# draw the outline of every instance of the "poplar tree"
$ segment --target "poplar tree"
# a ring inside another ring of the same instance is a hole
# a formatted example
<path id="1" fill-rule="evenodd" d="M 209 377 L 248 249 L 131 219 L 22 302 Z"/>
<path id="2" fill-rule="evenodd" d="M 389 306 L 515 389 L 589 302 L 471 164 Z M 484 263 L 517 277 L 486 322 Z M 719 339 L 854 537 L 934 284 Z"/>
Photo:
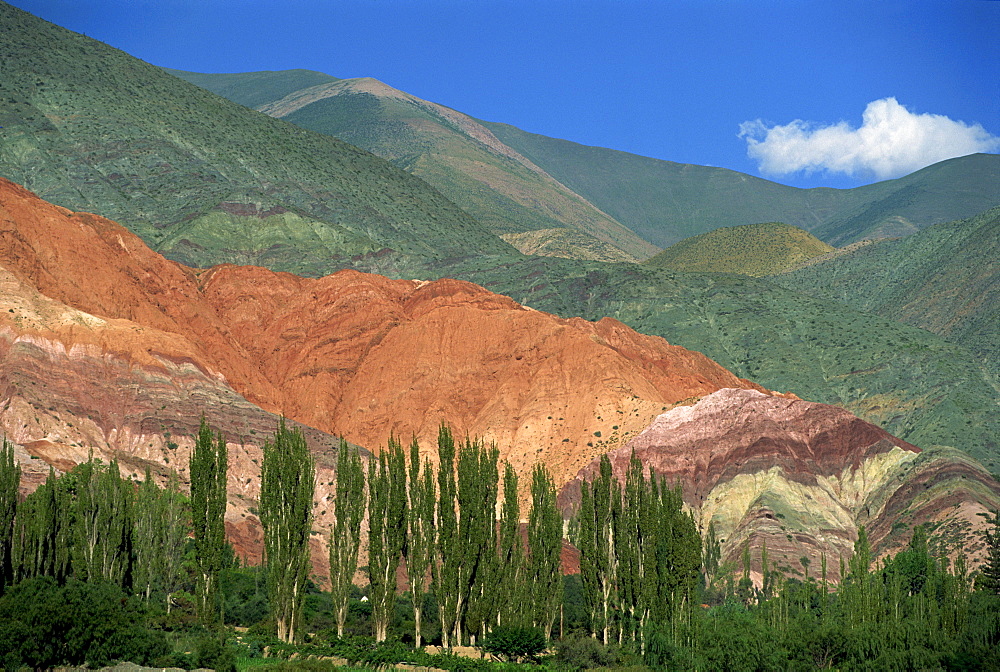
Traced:
<path id="1" fill-rule="evenodd" d="M 702 566 L 705 578 L 705 588 L 712 588 L 718 574 L 721 558 L 721 547 L 714 524 L 714 520 L 710 520 L 704 543 L 702 559 Z"/>
<path id="2" fill-rule="evenodd" d="M 157 511 L 160 489 L 153 481 L 150 470 L 147 466 L 143 482 L 137 488 L 134 512 L 134 549 L 135 557 L 133 577 L 133 587 L 143 598 L 146 603 L 150 602 L 156 577 L 154 566 L 157 558 L 162 552 L 158 545 L 161 520 Z"/>
<path id="3" fill-rule="evenodd" d="M 315 465 L 304 436 L 299 429 L 288 430 L 282 417 L 272 441 L 264 442 L 259 510 L 264 536 L 264 559 L 267 569 L 267 581 L 270 606 L 277 628 L 278 639 L 287 643 L 298 642 L 302 636 L 302 619 L 306 584 L 310 567 L 309 540 L 312 528 L 313 497 L 315 488 Z"/>
<path id="4" fill-rule="evenodd" d="M 621 605 L 622 624 L 619 633 L 619 645 L 624 637 L 637 638 L 641 623 L 645 620 L 646 592 L 644 583 L 654 578 L 653 574 L 645 571 L 643 548 L 648 545 L 650 531 L 645 510 L 648 503 L 647 485 L 642 466 L 633 451 L 630 459 L 620 513 L 614 520 L 615 551 L 619 568 L 618 592 Z"/>
<path id="5" fill-rule="evenodd" d="M 422 627 L 423 605 L 428 586 L 428 575 L 434 552 L 436 537 L 434 521 L 435 499 L 434 473 L 429 462 L 425 462 L 421 470 L 418 441 L 414 436 L 410 446 L 407 483 L 408 491 L 407 537 L 405 548 L 406 567 L 414 613 L 414 626 L 415 644 L 417 648 L 422 647 Z"/>
<path id="6" fill-rule="evenodd" d="M 680 484 L 671 489 L 662 481 L 659 488 L 659 511 L 656 519 L 660 521 L 660 528 L 657 533 L 658 541 L 657 573 L 659 577 L 661 594 L 667 599 L 670 608 L 669 617 L 675 628 L 679 620 L 690 616 L 692 598 L 698 579 L 698 573 L 701 563 L 701 539 L 692 516 L 683 510 L 683 499 Z"/>
<path id="7" fill-rule="evenodd" d="M 436 524 L 438 541 L 435 552 L 436 556 L 432 564 L 433 586 L 437 601 L 443 649 L 452 649 L 452 633 L 460 616 L 461 598 L 458 579 L 459 565 L 462 559 L 459 554 L 461 539 L 459 535 L 457 508 L 457 486 L 455 472 L 456 449 L 450 428 L 443 423 L 439 427 L 437 444 L 439 460 L 438 473 L 438 494 Z"/>
<path id="8" fill-rule="evenodd" d="M 527 568 L 520 528 L 519 477 L 510 464 L 505 461 L 503 484 L 504 496 L 499 527 L 498 549 L 499 555 L 497 585 L 494 593 L 497 597 L 497 618 L 496 625 L 511 626 L 522 626 L 534 616 L 530 611 L 537 597 L 531 593 L 531 576 Z"/>
<path id="9" fill-rule="evenodd" d="M 74 480 L 71 473 L 58 479 L 51 467 L 46 481 L 18 507 L 14 535 L 14 583 L 38 576 L 51 576 L 61 583 L 70 575 L 72 566 L 73 518 L 73 504 L 69 483 Z"/>
<path id="10" fill-rule="evenodd" d="M 498 494 L 498 449 L 494 446 L 487 448 L 479 441 L 467 440 L 459 454 L 458 477 L 459 524 L 465 541 L 464 560 L 460 574 L 463 589 L 467 595 L 465 612 L 460 621 L 474 646 L 476 636 L 485 636 L 488 623 L 495 621 L 498 564 L 496 526 L 496 509 Z M 462 641 L 462 630 L 457 630 L 456 641 Z"/>
<path id="11" fill-rule="evenodd" d="M 396 587 L 396 573 L 404 547 L 407 527 L 406 482 L 406 467 L 403 449 L 397 440 L 391 437 L 387 447 L 377 458 L 370 459 L 368 472 L 369 512 L 368 574 L 370 585 L 370 598 L 374 636 L 377 642 L 385 641 L 390 620 L 394 611 Z"/>
<path id="12" fill-rule="evenodd" d="M 21 474 L 21 467 L 13 461 L 13 446 L 4 438 L 0 447 L 0 595 L 2 595 L 6 587 L 11 584 L 13 577 L 13 551 L 14 527 L 18 501 L 18 492 Z"/>
<path id="13" fill-rule="evenodd" d="M 532 472 L 532 505 L 528 525 L 528 538 L 531 574 L 531 595 L 535 609 L 533 620 L 535 627 L 540 628 L 547 639 L 551 637 L 552 628 L 560 606 L 563 591 L 561 569 L 562 531 L 562 516 L 557 506 L 554 481 L 544 465 L 537 463 Z"/>
<path id="14" fill-rule="evenodd" d="M 172 472 L 167 488 L 160 488 L 155 484 L 148 468 L 145 477 L 136 494 L 134 538 L 135 560 L 133 586 L 149 603 L 154 592 L 162 591 L 165 595 L 166 612 L 170 613 L 172 606 L 172 594 L 180 588 L 183 550 L 190 529 L 188 500 L 179 490 L 177 472 Z"/>
<path id="15" fill-rule="evenodd" d="M 983 532 L 982 536 L 987 552 L 986 560 L 980 569 L 980 573 L 976 581 L 976 589 L 996 595 L 1000 595 L 1000 511 L 994 511 L 992 515 L 985 515 L 988 526 Z"/>
<path id="16" fill-rule="evenodd" d="M 600 462 L 598 475 L 590 482 L 582 482 L 582 490 L 588 491 L 581 502 L 581 575 L 591 620 L 591 631 L 595 634 L 600 633 L 604 645 L 611 643 L 612 619 L 617 601 L 617 576 L 618 568 L 614 530 L 614 518 L 620 514 L 621 496 L 618 482 L 613 476 L 609 458 L 604 454 Z"/>
<path id="17" fill-rule="evenodd" d="M 214 436 L 206 420 L 202 417 L 191 458 L 190 463 L 192 522 L 197 570 L 196 579 L 196 604 L 198 616 L 204 625 L 213 626 L 222 621 L 218 587 L 218 574 L 224 565 L 226 545 L 224 520 L 227 501 L 227 483 L 228 453 L 226 443 L 221 432 Z"/>
<path id="18" fill-rule="evenodd" d="M 159 535 L 162 552 L 155 558 L 154 567 L 161 588 L 165 594 L 166 608 L 168 614 L 170 614 L 173 594 L 181 589 L 184 577 L 183 564 L 184 549 L 191 529 L 191 509 L 189 500 L 180 490 L 179 478 L 177 472 L 172 472 L 165 489 L 161 489 L 157 509 L 160 518 Z"/>
<path id="19" fill-rule="evenodd" d="M 361 533 L 361 524 L 365 514 L 367 496 L 364 469 L 358 450 L 349 446 L 345 440 L 341 439 L 338 455 L 336 483 L 333 501 L 334 523 L 330 531 L 329 542 L 329 555 L 331 591 L 338 636 L 343 638 L 351 587 L 358 564 Z"/>
<path id="20" fill-rule="evenodd" d="M 184 546 L 191 528 L 190 521 L 190 509 L 185 496 L 181 494 L 176 471 L 172 472 L 166 488 L 158 487 L 147 467 L 146 477 L 136 492 L 133 543 L 135 558 L 133 566 L 133 586 L 148 604 L 154 592 L 165 592 L 167 613 L 170 614 L 172 594 L 180 588 L 181 578 L 181 564 L 184 554 Z"/>
<path id="21" fill-rule="evenodd" d="M 74 573 L 78 579 L 87 581 L 106 580 L 127 589 L 131 587 L 133 520 L 132 522 L 133 492 L 132 484 L 122 479 L 117 461 L 112 461 L 107 467 L 94 459 L 74 468 L 76 496 L 74 510 Z"/>

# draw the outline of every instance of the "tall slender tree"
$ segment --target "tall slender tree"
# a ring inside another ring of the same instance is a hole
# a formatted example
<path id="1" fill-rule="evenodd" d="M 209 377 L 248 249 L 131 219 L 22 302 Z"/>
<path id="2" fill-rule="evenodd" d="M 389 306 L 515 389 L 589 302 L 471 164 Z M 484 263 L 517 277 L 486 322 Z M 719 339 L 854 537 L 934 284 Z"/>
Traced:
<path id="1" fill-rule="evenodd" d="M 304 436 L 298 428 L 289 430 L 282 418 L 272 441 L 264 442 L 259 512 L 264 534 L 264 559 L 266 564 L 269 600 L 279 639 L 289 643 L 301 641 L 303 609 L 310 562 L 309 540 L 312 529 L 313 496 L 315 489 L 315 465 Z"/>
<path id="2" fill-rule="evenodd" d="M 196 602 L 197 612 L 202 623 L 213 627 L 222 621 L 221 606 L 218 591 L 218 573 L 223 567 L 226 556 L 226 545 L 224 521 L 227 499 L 228 452 L 226 443 L 221 433 L 214 434 L 203 416 L 190 461 L 192 522 L 197 570 L 196 577 Z"/>
<path id="3" fill-rule="evenodd" d="M 70 575 L 72 566 L 73 526 L 73 504 L 70 483 L 76 479 L 72 473 L 58 479 L 51 467 L 46 481 L 18 507 L 14 536 L 14 582 L 38 576 L 50 576 L 61 582 Z"/>
<path id="4" fill-rule="evenodd" d="M 170 613 L 174 595 L 183 585 L 184 573 L 182 565 L 183 553 L 191 528 L 191 509 L 189 500 L 180 490 L 178 474 L 174 470 L 168 480 L 167 487 L 160 491 L 156 509 L 160 520 L 158 529 L 159 545 L 162 550 L 155 558 L 154 569 L 160 587 L 164 594 L 167 612 Z"/>
<path id="5" fill-rule="evenodd" d="M 13 550 L 14 526 L 18 501 L 18 492 L 21 474 L 20 464 L 15 463 L 13 455 L 13 447 L 4 436 L 0 448 L 0 596 L 12 581 L 13 577 Z"/>
<path id="6" fill-rule="evenodd" d="M 621 502 L 620 486 L 613 475 L 609 458 L 604 454 L 600 462 L 598 475 L 591 481 L 582 483 L 582 487 L 586 492 L 581 501 L 581 572 L 591 623 L 591 633 L 600 633 L 604 645 L 610 644 L 614 625 L 613 620 L 617 602 L 617 584 L 618 560 L 615 547 L 614 518 L 620 514 Z"/>
<path id="7" fill-rule="evenodd" d="M 559 610 L 563 590 L 561 567 L 562 533 L 562 516 L 556 504 L 556 494 L 554 481 L 544 465 L 537 463 L 532 472 L 532 506 L 528 523 L 528 538 L 531 574 L 531 594 L 535 607 L 533 620 L 535 627 L 540 628 L 547 639 L 551 636 L 552 628 Z"/>
<path id="8" fill-rule="evenodd" d="M 422 470 L 417 439 L 414 437 L 410 445 L 407 483 L 408 491 L 407 537 L 405 548 L 406 567 L 414 613 L 414 627 L 415 643 L 418 648 L 422 645 L 423 604 L 428 587 L 428 575 L 436 541 L 434 521 L 435 497 L 434 472 L 429 462 L 425 461 Z"/>
<path id="9" fill-rule="evenodd" d="M 498 466 L 499 453 L 495 446 L 487 447 L 479 440 L 471 441 L 467 439 L 459 455 L 458 469 L 460 525 L 465 541 L 462 586 L 467 595 L 465 611 L 460 623 L 474 646 L 478 637 L 484 637 L 488 627 L 496 618 L 496 592 L 498 569 L 496 518 L 499 479 Z M 462 630 L 456 632 L 456 640 L 462 641 Z"/>
<path id="10" fill-rule="evenodd" d="M 394 611 L 396 591 L 396 575 L 404 548 L 407 526 L 406 468 L 404 451 L 398 441 L 391 437 L 385 450 L 369 462 L 368 478 L 369 506 L 369 554 L 368 571 L 373 630 L 376 641 L 381 642 L 386 640 L 389 622 Z"/>
<path id="11" fill-rule="evenodd" d="M 510 463 L 505 462 L 503 482 L 503 502 L 498 530 L 498 547 L 499 557 L 497 581 L 493 593 L 497 600 L 497 625 L 520 627 L 531 621 L 533 615 L 528 607 L 533 606 L 535 597 L 531 593 L 531 577 L 527 567 L 520 527 L 519 477 Z"/>
<path id="12" fill-rule="evenodd" d="M 462 541 L 459 531 L 456 473 L 456 449 L 453 436 L 449 427 L 443 423 L 439 427 L 437 444 L 439 461 L 437 477 L 438 481 L 438 498 L 436 512 L 437 543 L 432 564 L 433 586 L 437 601 L 443 649 L 450 649 L 459 642 L 453 642 L 452 633 L 458 621 L 462 604 L 459 582 L 459 567 L 462 560 L 460 553 Z"/>
<path id="13" fill-rule="evenodd" d="M 976 589 L 1000 596 L 1000 511 L 995 511 L 990 515 L 985 516 L 988 527 L 983 532 L 982 536 L 986 546 L 987 556 L 976 581 Z"/>
<path id="14" fill-rule="evenodd" d="M 333 501 L 334 523 L 330 531 L 329 546 L 330 580 L 335 619 L 339 637 L 343 637 L 351 588 L 357 567 L 361 541 L 361 524 L 365 514 L 367 498 L 364 467 L 357 449 L 349 446 L 342 438 L 338 452 L 336 484 Z"/>
<path id="15" fill-rule="evenodd" d="M 122 479 L 117 461 L 104 465 L 93 459 L 74 468 L 76 496 L 74 510 L 74 575 L 83 580 L 106 580 L 127 589 L 131 588 L 133 524 L 132 515 L 134 490 L 131 483 Z"/>

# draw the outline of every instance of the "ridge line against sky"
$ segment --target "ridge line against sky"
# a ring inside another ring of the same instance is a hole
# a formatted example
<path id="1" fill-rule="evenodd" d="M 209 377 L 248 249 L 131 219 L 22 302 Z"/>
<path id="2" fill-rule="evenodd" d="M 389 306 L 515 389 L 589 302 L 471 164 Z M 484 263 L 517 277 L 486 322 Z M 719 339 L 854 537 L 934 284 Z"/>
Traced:
<path id="1" fill-rule="evenodd" d="M 850 187 L 901 175 L 950 156 L 1000 150 L 1000 2 L 985 0 L 850 2 L 696 2 L 603 0 L 88 0 L 13 0 L 12 4 L 52 22 L 110 44 L 155 65 L 198 72 L 239 72 L 304 68 L 343 78 L 371 76 L 406 92 L 483 119 L 511 124 L 530 132 L 672 161 L 725 167 L 800 187 Z"/>

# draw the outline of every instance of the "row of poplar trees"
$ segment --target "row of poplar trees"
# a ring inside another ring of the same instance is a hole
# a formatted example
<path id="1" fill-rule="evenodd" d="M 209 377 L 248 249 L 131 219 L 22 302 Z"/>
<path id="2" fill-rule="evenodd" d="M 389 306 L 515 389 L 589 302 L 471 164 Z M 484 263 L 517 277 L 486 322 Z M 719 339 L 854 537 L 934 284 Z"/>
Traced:
<path id="1" fill-rule="evenodd" d="M 195 571 L 195 607 L 202 623 L 211 627 L 224 621 L 218 576 L 233 554 L 225 536 L 228 454 L 224 436 L 214 433 L 203 418 L 190 459 L 190 498 L 181 494 L 177 474 L 173 473 L 166 488 L 158 488 L 148 469 L 141 483 L 123 478 L 116 460 L 108 464 L 92 459 L 57 477 L 52 468 L 46 481 L 19 504 L 17 493 L 22 471 L 13 458 L 13 448 L 5 439 L 0 447 L 0 594 L 8 586 L 36 576 L 50 576 L 61 582 L 70 577 L 85 581 L 108 581 L 150 601 L 155 595 L 164 597 L 169 614 L 173 596 L 186 583 L 182 562 L 187 544 L 192 542 Z M 315 469 L 304 438 L 300 431 L 287 429 L 283 420 L 272 440 L 265 443 L 261 485 L 260 515 L 264 532 L 270 604 L 279 635 L 288 642 L 295 638 L 301 625 L 302 604 L 309 568 L 308 541 L 311 529 Z"/>
<path id="2" fill-rule="evenodd" d="M 397 597 L 397 571 L 402 564 L 409 581 L 418 647 L 426 618 L 437 618 L 445 648 L 478 640 L 496 626 L 534 626 L 549 637 L 563 601 L 561 562 L 563 527 L 553 479 L 541 464 L 531 474 L 529 512 L 522 518 L 519 477 L 511 465 L 499 462 L 497 449 L 476 441 L 456 442 L 448 426 L 439 427 L 437 464 L 422 459 L 415 439 L 406 452 L 396 439 L 365 464 L 357 450 L 342 443 L 338 454 L 337 479 L 331 499 L 334 522 L 329 533 L 330 581 L 338 633 L 343 636 L 349 599 L 363 545 L 367 545 L 367 573 L 375 639 L 385 640 Z M 190 460 L 190 498 L 181 494 L 175 473 L 166 488 L 158 488 L 148 473 L 140 484 L 121 477 L 118 465 L 92 460 L 57 478 L 54 473 L 19 506 L 16 500 L 20 471 L 6 442 L 0 456 L 0 587 L 38 575 L 108 580 L 149 599 L 161 595 L 170 611 L 171 597 L 185 582 L 181 562 L 189 537 L 194 549 L 196 610 L 206 626 L 223 622 L 218 577 L 232 552 L 225 539 L 228 464 L 226 441 L 202 420 Z M 592 631 L 606 642 L 636 640 L 647 622 L 668 622 L 689 607 L 700 561 L 700 541 L 692 519 L 682 512 L 680 493 L 647 476 L 634 458 L 622 488 L 605 457 L 596 478 L 583 484 L 581 509 L 574 522 Z M 303 435 L 282 423 L 263 449 L 259 513 L 264 533 L 264 556 L 271 612 L 280 640 L 291 642 L 301 639 L 304 596 L 311 567 L 309 541 L 313 528 L 315 468 Z M 424 614 L 425 601 L 435 605 L 436 614 Z M 362 538 L 362 521 L 368 517 L 367 539 Z"/>
<path id="3" fill-rule="evenodd" d="M 368 513 L 367 574 L 375 640 L 384 641 L 395 606 L 398 568 L 405 567 L 414 609 L 415 643 L 422 644 L 422 625 L 429 616 L 438 618 L 444 648 L 482 639 L 494 626 L 533 626 L 550 635 L 562 601 L 561 551 L 563 526 L 552 478 L 541 464 L 533 469 L 526 529 L 522 530 L 519 477 L 510 464 L 504 463 L 501 478 L 498 449 L 468 439 L 457 444 L 448 426 L 439 428 L 437 466 L 421 458 L 417 440 L 412 441 L 407 452 L 394 438 L 380 454 L 370 459 L 366 470 L 358 453 L 343 446 L 338 457 L 337 480 L 332 502 L 335 520 L 329 539 L 330 573 L 338 635 L 343 635 L 349 595 L 362 543 L 361 521 Z M 425 597 L 433 593 L 437 614 L 424 614 Z"/>
<path id="4" fill-rule="evenodd" d="M 592 634 L 599 637 L 604 644 L 634 642 L 642 646 L 649 625 L 675 628 L 691 617 L 692 605 L 702 566 L 702 540 L 692 516 L 684 511 L 680 485 L 672 488 L 664 480 L 645 473 L 641 463 L 633 453 L 623 484 L 613 473 L 609 458 L 605 454 L 593 479 L 581 483 L 581 501 L 577 517 L 572 521 L 573 537 L 581 553 L 581 575 Z"/>

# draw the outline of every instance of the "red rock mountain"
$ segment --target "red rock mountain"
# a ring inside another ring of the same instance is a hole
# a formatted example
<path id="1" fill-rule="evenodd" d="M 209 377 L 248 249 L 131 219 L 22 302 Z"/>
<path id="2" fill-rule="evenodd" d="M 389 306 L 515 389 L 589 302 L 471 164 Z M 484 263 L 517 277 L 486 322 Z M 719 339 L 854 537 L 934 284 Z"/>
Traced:
<path id="1" fill-rule="evenodd" d="M 738 563 L 743 547 L 749 543 L 756 572 L 760 570 L 760 549 L 766 541 L 770 557 L 790 575 L 803 573 L 799 558 L 807 556 L 816 577 L 823 553 L 827 556 L 830 579 L 838 579 L 840 557 L 850 558 L 858 525 L 865 525 L 877 554 L 899 550 L 914 525 L 931 522 L 938 539 L 969 549 L 976 545 L 971 530 L 980 528 L 978 513 L 1000 506 L 1000 485 L 967 456 L 948 448 L 922 451 L 840 408 L 818 403 L 768 396 L 752 390 L 724 389 L 707 396 L 691 407 L 677 407 L 657 417 L 646 430 L 609 455 L 614 474 L 623 481 L 632 454 L 659 477 L 682 484 L 685 501 L 703 531 L 713 521 L 729 560 Z M 573 509 L 578 502 L 581 481 L 595 476 L 600 460 L 594 461 L 560 492 L 562 507 Z"/>
<path id="2" fill-rule="evenodd" d="M 452 280 L 404 281 L 347 271 L 314 280 L 254 267 L 221 266 L 202 272 L 159 257 L 122 226 L 95 215 L 74 213 L 42 201 L 16 184 L 0 180 L 0 260 L 7 288 L 0 304 L 0 323 L 6 355 L 0 364 L 4 391 L 2 429 L 23 446 L 52 444 L 66 463 L 85 458 L 89 449 L 123 452 L 163 464 L 172 457 L 166 445 L 189 435 L 201 412 L 247 444 L 267 430 L 243 417 L 270 418 L 245 402 L 377 450 L 393 433 L 406 440 L 415 433 L 429 449 L 440 421 L 451 422 L 456 432 L 496 442 L 504 456 L 524 473 L 539 460 L 549 465 L 561 485 L 597 455 L 641 430 L 659 413 L 676 404 L 727 387 L 763 388 L 737 377 L 700 354 L 636 332 L 613 320 L 560 319 L 525 307 L 470 283 Z M 61 383 L 31 384 L 27 380 L 58 370 Z M 56 418 L 52 396 L 59 392 L 67 407 Z M 31 351 L 35 363 L 13 372 Z M 72 373 L 86 363 L 90 373 Z"/>
<path id="3" fill-rule="evenodd" d="M 996 493 L 973 464 L 959 454 L 924 458 L 916 449 L 838 409 L 778 397 L 724 369 L 702 355 L 635 332 L 615 320 L 562 319 L 527 308 L 475 285 L 454 280 L 404 281 L 347 271 L 314 280 L 254 267 L 223 266 L 198 271 L 164 259 L 121 226 L 95 215 L 74 213 L 42 201 L 19 186 L 0 179 L 0 431 L 17 443 L 27 491 L 43 480 L 49 465 L 64 470 L 89 457 L 117 458 L 125 472 L 139 476 L 148 466 L 161 478 L 174 468 L 184 477 L 193 435 L 202 413 L 229 438 L 230 452 L 228 531 L 243 556 L 259 555 L 260 526 L 251 511 L 258 493 L 260 447 L 281 414 L 302 424 L 318 461 L 317 528 L 325 530 L 336 434 L 376 451 L 393 434 L 405 440 L 415 434 L 429 451 L 440 421 L 449 421 L 457 432 L 494 442 L 523 475 L 539 460 L 549 466 L 561 487 L 601 454 L 636 439 L 611 455 L 619 469 L 634 445 L 642 459 L 669 478 L 685 476 L 687 500 L 703 523 L 715 519 L 727 538 L 730 555 L 746 539 L 757 545 L 764 537 L 779 556 L 849 549 L 857 522 L 867 522 L 886 540 L 895 520 L 937 520 L 956 507 L 967 523 Z M 316 552 L 315 565 L 322 575 L 324 553 Z M 966 476 L 966 490 L 955 486 L 957 474 Z M 562 494 L 572 500 L 572 483 Z"/>

